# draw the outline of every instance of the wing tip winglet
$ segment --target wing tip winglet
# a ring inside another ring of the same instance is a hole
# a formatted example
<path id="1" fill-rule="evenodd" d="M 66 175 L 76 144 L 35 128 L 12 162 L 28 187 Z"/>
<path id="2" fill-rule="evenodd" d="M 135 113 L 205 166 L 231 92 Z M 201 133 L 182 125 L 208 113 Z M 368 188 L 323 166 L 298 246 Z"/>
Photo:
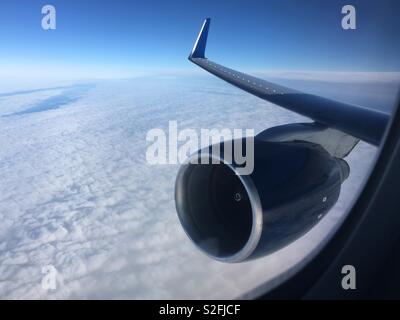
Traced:
<path id="1" fill-rule="evenodd" d="M 191 53 L 189 57 L 189 61 L 192 58 L 205 58 L 205 52 L 210 22 L 211 18 L 206 18 L 203 24 L 196 41 Z"/>

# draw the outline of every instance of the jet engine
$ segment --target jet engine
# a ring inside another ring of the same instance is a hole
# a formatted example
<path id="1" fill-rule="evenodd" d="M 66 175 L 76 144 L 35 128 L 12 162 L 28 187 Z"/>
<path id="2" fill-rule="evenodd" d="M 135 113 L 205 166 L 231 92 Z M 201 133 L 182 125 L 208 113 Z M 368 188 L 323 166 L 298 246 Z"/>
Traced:
<path id="1" fill-rule="evenodd" d="M 220 152 L 216 155 L 211 146 L 193 154 L 179 170 L 175 187 L 175 201 L 179 219 L 186 233 L 196 246 L 210 257 L 225 262 L 239 262 L 267 255 L 291 243 L 303 235 L 318 223 L 321 219 L 337 201 L 343 181 L 348 177 L 350 169 L 346 161 L 326 150 L 321 144 L 313 142 L 314 139 L 281 141 L 275 137 L 276 130 L 262 133 L 254 137 L 254 168 L 251 174 L 245 175 L 238 174 L 239 165 L 233 161 L 227 161 L 223 151 L 227 142 L 223 142 L 218 145 Z M 288 129 L 284 128 L 281 132 L 287 133 Z M 237 145 L 230 140 L 231 147 Z"/>

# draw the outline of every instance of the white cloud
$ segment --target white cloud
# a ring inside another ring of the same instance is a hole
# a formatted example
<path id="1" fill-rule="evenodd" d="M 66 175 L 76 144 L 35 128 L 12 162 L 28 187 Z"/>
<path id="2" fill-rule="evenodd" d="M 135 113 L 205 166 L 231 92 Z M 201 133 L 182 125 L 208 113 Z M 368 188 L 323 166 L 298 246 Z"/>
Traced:
<path id="1" fill-rule="evenodd" d="M 282 71 L 275 70 L 273 71 L 256 71 L 255 73 L 257 74 L 275 78 L 289 79 L 305 81 L 322 81 L 344 83 L 359 83 L 372 82 L 376 83 L 387 82 L 394 82 L 399 84 L 400 80 L 400 72 L 360 72 L 338 71 L 286 71 L 282 70 Z"/>
<path id="2" fill-rule="evenodd" d="M 344 213 L 359 187 L 374 157 L 375 149 L 361 142 L 349 159 L 352 169 L 351 178 L 344 184 L 340 199 L 335 207 L 314 230 L 292 245 L 269 257 L 241 264 L 224 264 L 209 259 L 195 249 L 182 230 L 175 212 L 173 189 L 178 166 L 150 166 L 145 162 L 146 134 L 150 128 L 167 128 L 169 120 L 177 120 L 180 128 L 253 128 L 258 132 L 271 126 L 294 122 L 302 122 L 304 118 L 209 78 L 144 78 L 134 80 L 99 83 L 80 99 L 58 109 L 2 118 L 1 115 L 22 111 L 41 101 L 65 91 L 53 90 L 1 98 L 0 106 L 0 298 L 233 298 L 278 275 L 312 252 L 337 222 L 344 217 Z M 41 267 L 52 264 L 59 270 L 59 284 L 55 292 L 41 289 Z"/>

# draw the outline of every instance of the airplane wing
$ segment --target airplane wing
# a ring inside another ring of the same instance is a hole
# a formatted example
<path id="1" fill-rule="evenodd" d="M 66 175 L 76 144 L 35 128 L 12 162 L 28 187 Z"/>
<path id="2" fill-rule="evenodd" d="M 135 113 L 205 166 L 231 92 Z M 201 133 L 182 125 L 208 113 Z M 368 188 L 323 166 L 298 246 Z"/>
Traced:
<path id="1" fill-rule="evenodd" d="M 263 99 L 312 119 L 319 124 L 338 130 L 358 139 L 365 141 L 373 145 L 378 146 L 384 133 L 387 124 L 389 120 L 389 115 L 379 111 L 360 106 L 337 101 L 319 96 L 302 92 L 260 79 L 232 69 L 225 67 L 210 60 L 205 57 L 205 52 L 210 22 L 209 18 L 204 21 L 196 42 L 190 55 L 189 60 L 214 75 L 237 87 Z"/>

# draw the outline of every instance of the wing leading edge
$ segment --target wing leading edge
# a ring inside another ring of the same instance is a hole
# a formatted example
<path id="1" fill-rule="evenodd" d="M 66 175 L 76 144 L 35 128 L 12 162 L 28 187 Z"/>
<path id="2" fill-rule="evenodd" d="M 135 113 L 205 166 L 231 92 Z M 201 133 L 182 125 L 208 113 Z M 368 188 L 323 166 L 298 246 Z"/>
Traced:
<path id="1" fill-rule="evenodd" d="M 266 81 L 226 67 L 209 60 L 205 56 L 205 52 L 210 21 L 209 17 L 204 22 L 193 49 L 188 59 L 205 70 L 233 85 L 265 100 L 310 118 L 319 123 L 338 130 L 376 146 L 378 146 L 384 133 L 387 124 L 389 120 L 389 115 L 378 111 L 359 106 L 341 102 L 302 92 Z"/>

